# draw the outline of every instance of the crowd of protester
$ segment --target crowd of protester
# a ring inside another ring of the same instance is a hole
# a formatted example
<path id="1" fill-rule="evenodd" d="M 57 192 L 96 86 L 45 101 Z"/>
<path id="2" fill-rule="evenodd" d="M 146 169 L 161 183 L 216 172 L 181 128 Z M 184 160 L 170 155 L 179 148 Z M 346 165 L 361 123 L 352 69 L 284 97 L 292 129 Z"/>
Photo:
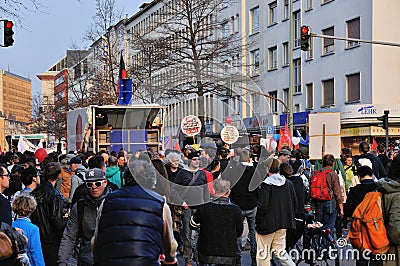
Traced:
<path id="1" fill-rule="evenodd" d="M 287 251 L 299 241 L 306 226 L 304 206 L 310 203 L 315 213 L 315 219 L 329 229 L 333 237 L 343 238 L 352 214 L 367 192 L 378 190 L 382 192 L 386 201 L 387 222 L 391 244 L 390 251 L 399 254 L 400 236 L 400 158 L 396 155 L 391 159 L 385 150 L 379 147 L 377 156 L 373 154 L 367 141 L 359 144 L 359 155 L 353 156 L 351 149 L 343 149 L 339 160 L 329 153 L 319 160 L 309 161 L 307 147 L 293 150 L 285 146 L 279 151 L 268 151 L 262 146 L 235 148 L 209 146 L 202 148 L 187 146 L 181 151 L 167 149 L 158 153 L 150 150 L 133 153 L 100 151 L 96 154 L 90 153 L 71 152 L 67 154 L 50 153 L 43 157 L 31 152 L 4 153 L 0 158 L 0 221 L 21 229 L 28 240 L 27 254 L 32 265 L 178 265 L 177 255 L 182 256 L 186 266 L 195 265 L 242 265 L 242 251 L 250 249 L 251 265 L 270 265 L 272 256 L 276 257 L 282 265 L 295 265 Z M 316 201 L 309 198 L 309 182 L 314 170 L 330 170 L 325 176 L 331 199 L 323 201 Z M 368 260 L 359 260 L 357 265 L 368 265 Z M 248 234 L 243 237 L 245 221 Z"/>

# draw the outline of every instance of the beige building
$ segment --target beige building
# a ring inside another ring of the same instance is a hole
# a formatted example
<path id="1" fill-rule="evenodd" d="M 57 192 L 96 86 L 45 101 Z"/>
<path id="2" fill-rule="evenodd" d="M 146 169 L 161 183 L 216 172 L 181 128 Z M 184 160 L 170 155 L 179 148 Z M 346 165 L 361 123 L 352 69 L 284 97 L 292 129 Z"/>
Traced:
<path id="1" fill-rule="evenodd" d="M 0 108 L 1 116 L 15 121 L 26 123 L 30 122 L 32 118 L 32 84 L 30 79 L 26 78 L 10 72 L 2 70 L 0 70 Z"/>

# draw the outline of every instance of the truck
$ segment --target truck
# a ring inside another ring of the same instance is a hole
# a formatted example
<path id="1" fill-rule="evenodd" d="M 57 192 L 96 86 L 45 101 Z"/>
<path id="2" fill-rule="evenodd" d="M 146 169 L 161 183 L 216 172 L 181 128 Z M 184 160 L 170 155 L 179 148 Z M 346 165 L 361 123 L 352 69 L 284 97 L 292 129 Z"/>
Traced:
<path id="1" fill-rule="evenodd" d="M 160 139 L 162 132 L 162 119 L 163 107 L 156 104 L 136 104 L 132 105 L 109 105 L 101 106 L 93 105 L 68 111 L 67 116 L 67 146 L 69 151 L 94 152 L 105 151 L 118 153 L 122 149 L 127 152 L 136 152 L 150 148 L 157 152 L 160 148 Z"/>

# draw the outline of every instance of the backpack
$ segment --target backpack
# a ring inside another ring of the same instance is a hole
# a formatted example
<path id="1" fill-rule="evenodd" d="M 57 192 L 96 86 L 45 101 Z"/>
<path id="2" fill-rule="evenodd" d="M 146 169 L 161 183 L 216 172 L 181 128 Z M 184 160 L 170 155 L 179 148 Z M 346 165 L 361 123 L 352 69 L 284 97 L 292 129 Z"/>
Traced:
<path id="1" fill-rule="evenodd" d="M 389 248 L 389 242 L 383 218 L 382 207 L 382 196 L 380 192 L 368 192 L 365 196 L 361 203 L 358 205 L 353 213 L 352 218 L 351 225 L 348 236 L 353 247 L 362 251 L 365 250 L 370 250 L 372 254 L 385 254 Z"/>
<path id="2" fill-rule="evenodd" d="M 29 265 L 29 258 L 27 263 L 26 261 L 27 257 L 26 251 L 27 253 L 27 241 L 24 236 L 17 232 L 16 230 L 6 223 L 0 221 L 0 259 L 1 265 L 8 265 L 8 263 L 12 263 L 9 265 Z"/>
<path id="3" fill-rule="evenodd" d="M 311 178 L 310 183 L 310 198 L 315 200 L 322 201 L 330 200 L 332 198 L 329 192 L 329 190 L 327 184 L 327 173 L 332 172 L 334 171 L 330 169 L 327 169 L 323 171 L 321 170 L 315 170 Z"/>

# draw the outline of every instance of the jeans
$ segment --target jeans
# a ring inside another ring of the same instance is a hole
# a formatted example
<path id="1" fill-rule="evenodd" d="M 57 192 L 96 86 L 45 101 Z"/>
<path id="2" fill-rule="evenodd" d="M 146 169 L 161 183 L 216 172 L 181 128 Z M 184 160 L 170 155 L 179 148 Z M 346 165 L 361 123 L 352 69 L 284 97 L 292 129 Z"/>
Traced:
<path id="1" fill-rule="evenodd" d="M 315 219 L 323 224 L 325 228 L 329 228 L 332 238 L 334 238 L 334 233 L 335 225 L 337 217 L 336 201 L 333 199 L 332 200 L 324 201 L 318 201 L 314 202 L 315 212 Z M 327 243 L 325 243 L 325 248 L 327 248 Z"/>
<path id="2" fill-rule="evenodd" d="M 255 266 L 255 261 L 257 248 L 256 237 L 255 225 L 256 213 L 257 208 L 255 206 L 255 208 L 248 210 L 242 210 L 243 221 L 245 217 L 246 218 L 249 230 L 250 248 L 251 246 L 250 253 L 252 261 L 252 262 Z M 242 237 L 240 236 L 237 241 L 236 265 L 241 265 L 242 240 Z"/>
<path id="3" fill-rule="evenodd" d="M 194 210 L 193 210 L 189 208 L 188 209 L 184 209 L 182 215 L 182 232 L 181 232 L 183 243 L 183 256 L 185 260 L 185 263 L 193 261 L 192 260 L 193 252 L 192 245 L 192 241 L 191 239 L 192 235 L 192 231 L 190 227 L 190 221 L 191 217 L 194 213 Z"/>

